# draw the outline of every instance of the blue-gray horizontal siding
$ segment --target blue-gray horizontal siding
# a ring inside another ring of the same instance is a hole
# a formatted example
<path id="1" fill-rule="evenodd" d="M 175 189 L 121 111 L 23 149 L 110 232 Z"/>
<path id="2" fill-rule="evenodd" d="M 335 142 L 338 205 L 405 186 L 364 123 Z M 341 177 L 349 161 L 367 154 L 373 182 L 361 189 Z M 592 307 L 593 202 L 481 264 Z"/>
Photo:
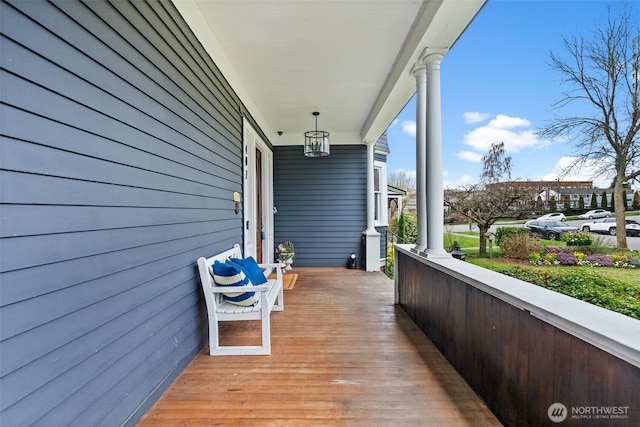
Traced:
<path id="1" fill-rule="evenodd" d="M 380 259 L 386 259 L 387 255 L 387 233 L 388 229 L 387 225 L 382 227 L 376 227 L 376 231 L 380 233 Z"/>
<path id="2" fill-rule="evenodd" d="M 386 155 L 390 153 L 390 151 L 388 143 L 387 131 L 385 131 L 376 142 L 375 147 L 376 152 L 382 153 L 385 157 L 386 159 Z"/>
<path id="3" fill-rule="evenodd" d="M 206 342 L 207 321 L 194 261 L 200 256 L 213 254 L 242 241 L 242 218 L 233 211 L 232 192 L 242 190 L 241 150 L 242 120 L 238 100 L 170 2 L 88 2 L 67 1 L 54 3 L 36 2 L 1 2 L 0 222 L 0 426 L 45 425 L 132 425 Z"/>
<path id="4" fill-rule="evenodd" d="M 296 251 L 294 266 L 314 266 L 327 267 L 346 266 L 349 255 L 354 252 L 362 265 L 361 236 L 366 227 L 366 146 L 337 146 L 331 146 L 331 155 L 320 158 L 307 158 L 303 155 L 301 146 L 291 147 L 275 147 L 274 166 L 274 203 L 278 211 L 275 217 L 275 244 L 290 240 L 294 244 Z"/>

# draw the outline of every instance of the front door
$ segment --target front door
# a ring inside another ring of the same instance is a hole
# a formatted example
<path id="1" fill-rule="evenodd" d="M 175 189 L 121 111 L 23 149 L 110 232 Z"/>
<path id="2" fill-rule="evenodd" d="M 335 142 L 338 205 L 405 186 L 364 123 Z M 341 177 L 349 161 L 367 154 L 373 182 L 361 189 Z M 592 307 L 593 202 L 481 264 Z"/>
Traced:
<path id="1" fill-rule="evenodd" d="M 243 160 L 244 186 L 243 192 L 244 238 L 244 256 L 252 256 L 259 262 L 270 262 L 274 259 L 273 230 L 273 154 L 271 150 L 249 123 L 244 119 L 243 126 L 243 152 L 244 156 Z"/>
<path id="2" fill-rule="evenodd" d="M 262 153 L 257 147 L 255 151 L 256 175 L 256 224 L 256 259 L 258 263 L 263 263 L 263 237 L 265 237 L 264 224 L 262 218 L 263 209 L 262 190 Z"/>

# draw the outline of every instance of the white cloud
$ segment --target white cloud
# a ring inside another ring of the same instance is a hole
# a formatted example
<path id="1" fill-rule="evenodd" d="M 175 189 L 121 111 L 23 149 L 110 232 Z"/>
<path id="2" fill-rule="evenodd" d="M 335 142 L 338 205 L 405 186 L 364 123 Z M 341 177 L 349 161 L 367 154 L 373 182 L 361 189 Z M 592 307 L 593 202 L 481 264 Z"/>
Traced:
<path id="1" fill-rule="evenodd" d="M 449 174 L 446 170 L 443 174 L 443 182 L 444 188 L 449 188 L 449 189 L 472 185 L 476 183 L 475 179 L 468 175 L 463 175 L 453 180 L 447 179 Z"/>
<path id="2" fill-rule="evenodd" d="M 550 172 L 536 179 L 552 181 L 559 178 L 564 181 L 576 180 L 589 181 L 593 181 L 594 187 L 601 188 L 608 188 L 612 181 L 612 177 L 608 177 L 604 176 L 596 177 L 596 170 L 598 169 L 593 161 L 585 163 L 580 169 L 572 170 L 570 174 L 564 174 L 564 170 L 571 165 L 576 158 L 564 156 L 560 158 L 556 163 L 552 172 Z"/>
<path id="3" fill-rule="evenodd" d="M 551 141 L 539 139 L 531 128 L 531 122 L 526 119 L 499 114 L 486 125 L 478 127 L 464 135 L 463 143 L 481 152 L 487 152 L 494 143 L 504 142 L 506 152 L 518 152 L 523 149 L 528 148 L 541 148 L 549 145 Z"/>
<path id="4" fill-rule="evenodd" d="M 402 122 L 402 128 L 404 133 L 415 137 L 416 135 L 416 122 L 412 120 L 406 120 Z"/>
<path id="5" fill-rule="evenodd" d="M 502 114 L 498 114 L 495 119 L 491 120 L 487 126 L 499 129 L 510 129 L 522 127 L 528 127 L 532 125 L 529 120 L 516 117 L 510 117 Z"/>
<path id="6" fill-rule="evenodd" d="M 476 163 L 480 163 L 482 160 L 483 155 L 475 152 L 463 150 L 456 153 L 456 157 L 462 160 L 464 160 Z"/>
<path id="7" fill-rule="evenodd" d="M 465 121 L 465 123 L 469 124 L 478 123 L 485 121 L 487 118 L 491 117 L 491 114 L 486 113 L 472 112 L 466 112 L 462 114 Z"/>

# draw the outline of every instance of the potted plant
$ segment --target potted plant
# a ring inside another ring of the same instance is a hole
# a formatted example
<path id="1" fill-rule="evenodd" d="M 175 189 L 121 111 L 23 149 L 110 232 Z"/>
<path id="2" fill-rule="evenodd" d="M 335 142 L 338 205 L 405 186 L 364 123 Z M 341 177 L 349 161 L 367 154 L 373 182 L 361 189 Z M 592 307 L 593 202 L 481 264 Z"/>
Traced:
<path id="1" fill-rule="evenodd" d="M 292 269 L 291 265 L 293 261 L 295 254 L 295 249 L 293 243 L 289 241 L 286 241 L 278 245 L 277 250 L 278 256 L 278 260 L 286 264 L 285 270 L 290 270 Z"/>

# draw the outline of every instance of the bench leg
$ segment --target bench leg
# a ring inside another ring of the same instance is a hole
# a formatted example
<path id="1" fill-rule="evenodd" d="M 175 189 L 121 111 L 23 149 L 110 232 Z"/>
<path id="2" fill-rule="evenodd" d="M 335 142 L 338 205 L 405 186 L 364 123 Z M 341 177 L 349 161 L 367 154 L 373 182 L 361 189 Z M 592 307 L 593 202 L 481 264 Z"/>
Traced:
<path id="1" fill-rule="evenodd" d="M 284 311 L 284 290 L 282 274 L 282 269 L 278 267 L 276 270 L 276 275 L 277 281 L 280 285 L 278 295 L 273 307 L 273 311 Z"/>
<path id="2" fill-rule="evenodd" d="M 284 311 L 284 301 L 283 288 L 281 287 L 273 307 L 272 310 L 275 311 Z"/>
<path id="3" fill-rule="evenodd" d="M 260 302 L 261 306 L 262 345 L 262 348 L 265 352 L 265 354 L 271 354 L 270 349 L 270 342 L 271 344 L 270 335 L 270 315 L 268 298 L 264 295 L 263 295 Z"/>
<path id="4" fill-rule="evenodd" d="M 218 323 L 215 318 L 209 316 L 209 337 L 210 355 L 214 355 L 219 353 L 220 346 L 219 343 L 219 327 Z"/>
<path id="5" fill-rule="evenodd" d="M 261 311 L 260 316 L 262 341 L 260 346 L 221 346 L 219 340 L 219 323 L 213 318 L 209 318 L 209 338 L 210 356 L 239 355 L 271 355 L 269 302 L 265 296 L 261 300 Z"/>

